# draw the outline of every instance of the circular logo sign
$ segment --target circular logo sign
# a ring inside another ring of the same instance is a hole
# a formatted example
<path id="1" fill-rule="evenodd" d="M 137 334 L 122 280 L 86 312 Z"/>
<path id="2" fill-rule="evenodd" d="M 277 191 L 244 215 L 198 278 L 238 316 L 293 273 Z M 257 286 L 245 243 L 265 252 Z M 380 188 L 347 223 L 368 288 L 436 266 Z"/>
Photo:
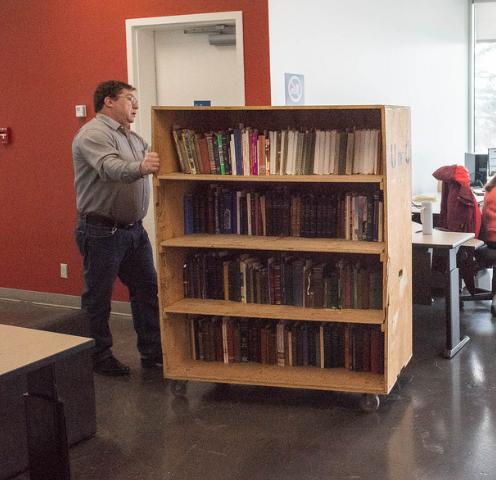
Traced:
<path id="1" fill-rule="evenodd" d="M 288 93 L 289 97 L 292 102 L 297 103 L 301 101 L 303 93 L 303 86 L 301 82 L 299 77 L 293 74 L 288 81 Z"/>

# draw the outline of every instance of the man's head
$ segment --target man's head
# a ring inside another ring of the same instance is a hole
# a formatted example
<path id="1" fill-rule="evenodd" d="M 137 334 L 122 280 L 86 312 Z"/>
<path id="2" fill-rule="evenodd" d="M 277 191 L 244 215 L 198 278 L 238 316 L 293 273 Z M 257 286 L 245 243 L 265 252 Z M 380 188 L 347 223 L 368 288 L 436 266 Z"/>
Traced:
<path id="1" fill-rule="evenodd" d="M 104 114 L 112 118 L 124 126 L 127 126 L 134 121 L 138 107 L 138 101 L 134 94 L 136 89 L 132 86 L 124 82 L 113 80 L 100 83 L 96 88 L 93 99 L 95 112 Z"/>

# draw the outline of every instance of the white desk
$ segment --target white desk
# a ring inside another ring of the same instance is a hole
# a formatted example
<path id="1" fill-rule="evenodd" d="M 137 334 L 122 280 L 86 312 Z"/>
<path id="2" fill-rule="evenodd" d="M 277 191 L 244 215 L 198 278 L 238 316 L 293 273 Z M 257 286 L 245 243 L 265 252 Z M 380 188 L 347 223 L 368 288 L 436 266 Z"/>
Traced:
<path id="1" fill-rule="evenodd" d="M 58 398 L 53 367 L 55 361 L 80 351 L 91 348 L 94 344 L 94 339 L 5 325 L 0 325 L 0 378 L 9 378 L 22 374 L 27 374 L 28 391 L 25 396 L 28 439 L 28 451 L 31 480 L 70 480 L 70 470 L 63 404 Z"/>
<path id="2" fill-rule="evenodd" d="M 452 232 L 447 232 L 434 229 L 432 235 L 424 235 L 421 230 L 421 225 L 412 221 L 412 245 L 414 249 L 425 249 L 432 248 L 438 250 L 445 262 L 446 279 L 443 287 L 445 298 L 446 343 L 444 354 L 445 358 L 453 358 L 469 340 L 468 335 L 461 338 L 460 334 L 459 303 L 459 274 L 456 261 L 456 255 L 459 247 L 466 242 L 475 237 L 474 233 Z"/>
<path id="3" fill-rule="evenodd" d="M 473 233 L 457 232 L 450 232 L 434 229 L 432 235 L 426 235 L 422 233 L 422 226 L 412 221 L 412 243 L 416 246 L 422 246 L 428 248 L 457 248 L 466 242 L 474 238 L 475 234 Z"/>

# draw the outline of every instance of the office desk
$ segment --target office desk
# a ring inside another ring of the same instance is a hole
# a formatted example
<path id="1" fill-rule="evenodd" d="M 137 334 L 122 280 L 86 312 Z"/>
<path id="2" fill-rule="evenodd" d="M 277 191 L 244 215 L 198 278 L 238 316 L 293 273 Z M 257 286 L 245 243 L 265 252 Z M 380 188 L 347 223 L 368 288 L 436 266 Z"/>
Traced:
<path id="1" fill-rule="evenodd" d="M 475 237 L 474 233 L 447 232 L 434 229 L 432 235 L 424 235 L 421 230 L 421 226 L 412 222 L 412 245 L 414 249 L 427 249 L 431 248 L 436 249 L 444 260 L 446 276 L 444 285 L 442 286 L 445 296 L 446 345 L 444 352 L 444 356 L 449 359 L 454 357 L 469 340 L 469 336 L 460 337 L 459 296 L 459 274 L 457 266 L 456 257 L 457 252 L 460 246 L 469 240 Z"/>
<path id="2" fill-rule="evenodd" d="M 92 339 L 50 332 L 5 325 L 0 325 L 0 378 L 5 379 L 23 374 L 27 375 L 28 392 L 25 396 L 26 414 L 28 433 L 28 451 L 31 480 L 70 480 L 70 470 L 63 405 L 58 397 L 54 376 L 54 362 L 72 354 L 92 347 L 94 343 Z"/>

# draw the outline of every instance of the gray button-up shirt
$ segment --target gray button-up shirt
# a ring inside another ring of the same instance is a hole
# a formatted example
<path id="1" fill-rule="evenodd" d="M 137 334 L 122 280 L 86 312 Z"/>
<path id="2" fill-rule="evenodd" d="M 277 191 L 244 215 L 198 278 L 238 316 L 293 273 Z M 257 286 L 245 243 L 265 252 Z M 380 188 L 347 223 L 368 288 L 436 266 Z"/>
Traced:
<path id="1" fill-rule="evenodd" d="M 146 177 L 142 178 L 140 173 L 139 166 L 147 150 L 147 144 L 139 135 L 123 127 L 116 121 L 106 115 L 99 113 L 90 121 L 81 128 L 74 139 L 72 146 L 77 207 L 79 214 L 83 215 L 92 213 L 108 217 L 119 223 L 134 223 L 146 216 L 149 200 L 149 183 Z"/>

